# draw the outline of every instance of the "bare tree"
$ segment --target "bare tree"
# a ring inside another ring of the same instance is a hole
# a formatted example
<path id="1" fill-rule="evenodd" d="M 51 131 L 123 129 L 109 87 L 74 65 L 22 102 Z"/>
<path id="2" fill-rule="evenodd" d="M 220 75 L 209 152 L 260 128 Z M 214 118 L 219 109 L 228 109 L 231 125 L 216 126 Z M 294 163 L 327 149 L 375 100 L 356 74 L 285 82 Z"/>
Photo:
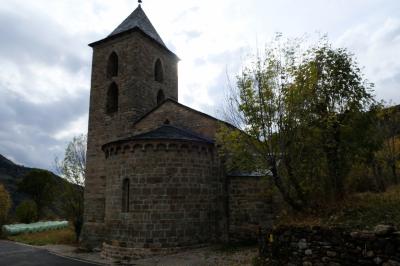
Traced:
<path id="1" fill-rule="evenodd" d="M 81 135 L 73 138 L 69 143 L 65 151 L 64 157 L 61 161 L 56 158 L 55 162 L 57 171 L 67 182 L 64 183 L 63 195 L 61 204 L 67 216 L 72 220 L 74 227 L 77 240 L 79 240 L 79 238 L 83 224 L 83 209 L 84 211 L 83 203 L 86 163 L 87 135 Z"/>

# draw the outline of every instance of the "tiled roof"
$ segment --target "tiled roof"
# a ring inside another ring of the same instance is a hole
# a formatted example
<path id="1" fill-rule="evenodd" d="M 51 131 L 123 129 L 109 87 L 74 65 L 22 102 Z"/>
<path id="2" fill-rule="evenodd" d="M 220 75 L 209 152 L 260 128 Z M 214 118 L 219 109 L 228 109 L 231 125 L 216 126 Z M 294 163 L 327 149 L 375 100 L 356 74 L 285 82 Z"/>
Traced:
<path id="1" fill-rule="evenodd" d="M 112 32 L 108 37 L 109 37 L 131 30 L 135 28 L 139 28 L 140 30 L 163 46 L 166 47 L 166 46 L 146 15 L 140 5 Z"/>
<path id="2" fill-rule="evenodd" d="M 204 142 L 213 143 L 213 141 L 207 138 L 198 135 L 198 134 L 170 125 L 162 125 L 162 126 L 154 130 L 131 137 L 129 139 L 135 140 L 154 139 L 160 139 L 181 140 Z"/>
<path id="3" fill-rule="evenodd" d="M 213 144 L 213 140 L 203 137 L 195 133 L 170 125 L 162 125 L 162 126 L 154 130 L 126 138 L 117 140 L 103 145 L 103 148 L 110 144 L 121 143 L 134 140 L 178 140 L 198 142 Z"/>

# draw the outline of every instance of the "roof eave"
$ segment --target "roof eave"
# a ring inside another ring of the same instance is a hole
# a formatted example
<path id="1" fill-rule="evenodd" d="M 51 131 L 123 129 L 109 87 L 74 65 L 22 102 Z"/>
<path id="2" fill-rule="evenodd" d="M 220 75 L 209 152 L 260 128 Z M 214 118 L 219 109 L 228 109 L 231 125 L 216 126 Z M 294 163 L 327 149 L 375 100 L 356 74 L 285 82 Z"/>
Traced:
<path id="1" fill-rule="evenodd" d="M 210 145 L 214 145 L 214 142 L 198 140 L 179 139 L 179 138 L 173 139 L 175 138 L 149 138 L 137 139 L 130 137 L 132 138 L 129 138 L 118 140 L 113 141 L 106 143 L 101 146 L 102 151 L 105 151 L 105 148 L 111 145 L 121 145 L 128 142 L 135 142 L 150 141 L 154 142 L 155 141 L 166 141 L 183 142 L 188 143 L 188 142 L 192 143 L 196 143 Z"/>
<path id="2" fill-rule="evenodd" d="M 127 35 L 134 32 L 139 32 L 145 36 L 146 37 L 155 42 L 156 44 L 157 45 L 165 50 L 174 57 L 178 61 L 180 61 L 180 59 L 175 53 L 170 50 L 165 46 L 161 44 L 156 40 L 147 34 L 142 30 L 138 27 L 137 26 L 135 27 L 130 29 L 107 37 L 98 41 L 88 44 L 90 47 L 94 48 L 94 47 L 109 41 L 112 40 L 116 39 L 125 35 Z"/>

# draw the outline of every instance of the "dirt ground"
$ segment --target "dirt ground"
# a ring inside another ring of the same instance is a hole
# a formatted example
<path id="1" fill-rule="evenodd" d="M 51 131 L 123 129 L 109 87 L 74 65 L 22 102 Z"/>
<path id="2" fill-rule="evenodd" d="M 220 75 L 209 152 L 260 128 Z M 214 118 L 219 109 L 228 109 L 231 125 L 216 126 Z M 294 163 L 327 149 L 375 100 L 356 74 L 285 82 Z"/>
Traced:
<path id="1" fill-rule="evenodd" d="M 252 259 L 256 256 L 258 251 L 256 247 L 249 247 L 237 248 L 233 250 L 225 250 L 220 247 L 214 246 L 183 251 L 178 253 L 164 256 L 158 256 L 132 261 L 128 264 L 122 264 L 125 265 L 154 266 L 154 265 L 161 266 L 206 266 L 211 265 L 228 266 L 235 266 L 252 265 Z M 101 258 L 100 253 L 96 252 L 87 253 L 78 251 L 75 247 L 63 245 L 49 245 L 42 247 L 57 255 L 78 259 L 102 265 L 121 265 L 121 263 Z"/>

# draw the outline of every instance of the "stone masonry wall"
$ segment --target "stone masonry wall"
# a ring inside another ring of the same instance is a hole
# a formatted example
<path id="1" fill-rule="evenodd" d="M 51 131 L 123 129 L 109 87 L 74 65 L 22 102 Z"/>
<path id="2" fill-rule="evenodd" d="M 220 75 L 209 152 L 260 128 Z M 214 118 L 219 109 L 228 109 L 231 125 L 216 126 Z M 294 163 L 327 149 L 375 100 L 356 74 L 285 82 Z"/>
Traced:
<path id="1" fill-rule="evenodd" d="M 135 134 L 141 133 L 156 129 L 161 125 L 168 119 L 171 125 L 191 131 L 196 133 L 202 136 L 214 139 L 218 128 L 218 123 L 222 123 L 214 118 L 191 109 L 183 106 L 178 103 L 171 101 L 167 101 L 159 107 L 137 123 L 132 129 L 132 132 Z"/>
<path id="2" fill-rule="evenodd" d="M 142 140 L 108 145 L 105 147 L 107 175 L 106 194 L 107 193 L 105 223 L 107 230 L 105 248 L 105 254 L 109 253 L 116 254 L 110 246 L 121 247 L 121 254 L 124 250 L 132 254 L 139 252 L 143 249 L 154 250 L 167 249 L 177 247 L 186 247 L 213 241 L 223 230 L 223 181 L 214 158 L 214 150 L 211 144 L 160 140 L 155 142 Z M 126 213 L 122 212 L 122 185 L 125 178 L 130 180 L 130 211 Z"/>
<path id="3" fill-rule="evenodd" d="M 145 36 L 140 32 L 136 31 L 100 44 L 94 47 L 93 55 L 88 134 L 87 161 L 85 188 L 85 200 L 84 225 L 82 239 L 84 245 L 91 248 L 101 245 L 104 238 L 105 196 L 105 189 L 106 177 L 104 165 L 105 161 L 101 146 L 118 138 L 131 134 L 131 126 L 137 118 L 156 106 L 157 91 L 162 88 L 166 97 L 178 98 L 177 58 Z M 106 114 L 106 97 L 109 86 L 113 81 L 118 85 L 119 95 L 118 113 Z M 118 76 L 110 78 L 106 73 L 109 56 L 115 51 L 118 56 Z M 154 65 L 158 57 L 161 59 L 164 70 L 164 81 L 160 83 L 154 80 Z"/>
<path id="4" fill-rule="evenodd" d="M 331 266 L 348 265 L 369 265 L 400 266 L 400 232 L 396 232 L 394 226 L 378 225 L 374 231 L 349 231 L 338 228 L 319 228 L 321 227 L 306 228 L 282 227 L 272 231 L 272 238 L 270 233 L 265 233 L 260 239 L 260 249 L 264 265 L 291 265 L 318 266 L 327 265 Z"/>
<path id="5" fill-rule="evenodd" d="M 255 240 L 257 239 L 260 227 L 265 230 L 271 228 L 279 206 L 277 197 L 273 194 L 271 189 L 272 185 L 266 178 L 254 177 L 230 177 L 228 190 L 229 198 L 229 237 L 230 241 Z"/>

